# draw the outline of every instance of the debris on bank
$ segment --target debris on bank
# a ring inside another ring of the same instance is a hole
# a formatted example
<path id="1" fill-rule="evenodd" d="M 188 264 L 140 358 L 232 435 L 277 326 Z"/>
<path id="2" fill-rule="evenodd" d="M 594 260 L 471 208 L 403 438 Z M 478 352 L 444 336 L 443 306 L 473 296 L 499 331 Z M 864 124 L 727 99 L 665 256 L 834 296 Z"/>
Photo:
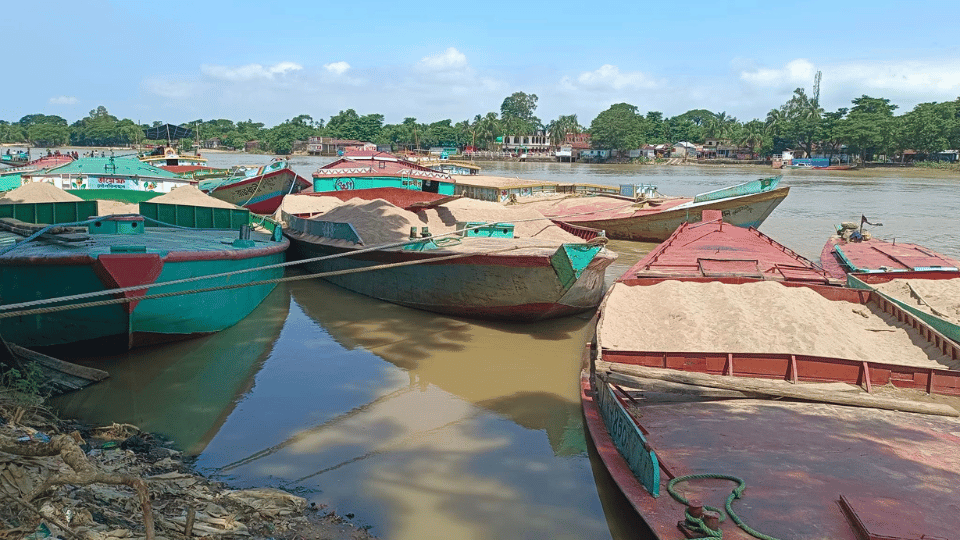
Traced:
<path id="1" fill-rule="evenodd" d="M 111 540 L 128 538 L 295 539 L 362 540 L 375 538 L 365 529 L 352 524 L 331 511 L 308 503 L 304 498 L 273 488 L 235 490 L 193 472 L 179 453 L 164 442 L 125 423 L 96 429 L 61 423 L 48 415 L 34 413 L 27 419 L 23 408 L 0 407 L 0 538 Z"/>

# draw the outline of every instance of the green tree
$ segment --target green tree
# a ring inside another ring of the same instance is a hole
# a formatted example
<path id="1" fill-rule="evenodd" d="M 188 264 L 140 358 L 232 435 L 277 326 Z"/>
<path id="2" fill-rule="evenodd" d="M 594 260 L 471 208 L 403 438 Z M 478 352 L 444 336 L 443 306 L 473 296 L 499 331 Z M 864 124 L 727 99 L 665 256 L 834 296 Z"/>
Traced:
<path id="1" fill-rule="evenodd" d="M 643 117 L 639 114 L 636 106 L 625 103 L 617 103 L 599 114 L 592 122 L 589 130 L 593 147 L 601 149 L 615 149 L 623 152 L 640 147 L 644 143 L 645 122 Z"/>
<path id="2" fill-rule="evenodd" d="M 851 101 L 855 104 L 844 119 L 837 124 L 835 131 L 837 137 L 860 155 L 860 159 L 864 161 L 878 154 L 886 153 L 894 146 L 896 122 L 892 112 L 898 107 L 891 104 L 889 99 L 883 98 L 874 98 L 864 95 Z"/>
<path id="3" fill-rule="evenodd" d="M 700 143 L 704 142 L 704 136 L 703 127 L 689 116 L 681 115 L 669 119 L 665 123 L 666 132 L 664 138 L 664 143 L 670 143 L 682 141 L 698 142 Z M 646 141 L 652 144 L 653 141 Z"/>
<path id="4" fill-rule="evenodd" d="M 68 143 L 70 139 L 70 131 L 67 125 L 45 124 L 37 124 L 30 126 L 27 130 L 29 139 L 33 145 L 38 146 L 54 147 L 64 145 Z"/>
<path id="5" fill-rule="evenodd" d="M 737 140 L 739 146 L 749 147 L 752 153 L 757 154 L 761 148 L 765 146 L 765 143 L 769 140 L 766 135 L 766 131 L 764 123 L 759 120 L 752 120 L 743 125 L 743 129 Z"/>
<path id="6" fill-rule="evenodd" d="M 517 92 L 505 98 L 501 105 L 501 115 L 502 126 L 507 135 L 530 135 L 543 128 L 542 122 L 533 114 L 537 107 L 538 97 L 534 94 L 527 94 L 523 92 Z"/>
<path id="7" fill-rule="evenodd" d="M 303 114 L 288 120 L 280 124 L 263 132 L 262 139 L 266 148 L 276 154 L 291 154 L 295 141 L 306 141 L 309 137 L 316 136 L 320 131 L 313 119 L 308 115 Z"/>
<path id="8" fill-rule="evenodd" d="M 921 103 L 903 117 L 902 149 L 911 148 L 923 153 L 929 154 L 939 152 L 951 147 L 951 137 L 957 118 L 957 105 L 954 101 L 944 103 Z"/>

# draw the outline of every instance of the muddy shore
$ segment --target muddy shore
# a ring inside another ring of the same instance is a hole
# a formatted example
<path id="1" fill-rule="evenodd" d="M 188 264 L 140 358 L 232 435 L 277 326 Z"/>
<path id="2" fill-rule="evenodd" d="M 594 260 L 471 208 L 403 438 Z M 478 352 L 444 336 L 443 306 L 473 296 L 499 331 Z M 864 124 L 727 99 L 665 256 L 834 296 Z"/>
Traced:
<path id="1" fill-rule="evenodd" d="M 46 408 L 11 392 L 0 390 L 0 501 L 0 538 L 49 538 L 103 540 L 127 538 L 219 538 L 331 540 L 365 540 L 375 538 L 364 528 L 355 526 L 337 512 L 310 503 L 297 495 L 271 488 L 233 489 L 224 483 L 213 481 L 197 473 L 172 443 L 123 423 L 98 428 L 55 418 Z"/>

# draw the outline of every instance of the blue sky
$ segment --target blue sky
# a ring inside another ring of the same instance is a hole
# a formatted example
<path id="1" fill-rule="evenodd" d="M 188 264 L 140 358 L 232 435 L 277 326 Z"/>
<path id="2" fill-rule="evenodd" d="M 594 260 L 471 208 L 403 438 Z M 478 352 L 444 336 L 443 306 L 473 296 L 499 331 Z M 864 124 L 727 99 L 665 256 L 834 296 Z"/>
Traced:
<path id="1" fill-rule="evenodd" d="M 450 118 L 455 122 L 498 109 L 504 98 L 517 90 L 538 95 L 537 116 L 546 122 L 562 114 L 576 114 L 583 125 L 612 104 L 623 102 L 670 117 L 698 107 L 744 119 L 761 118 L 787 100 L 795 87 L 812 88 L 815 71 L 822 71 L 821 104 L 828 110 L 849 106 L 850 100 L 863 94 L 891 99 L 902 114 L 921 102 L 953 100 L 960 96 L 960 32 L 956 25 L 957 2 L 820 2 L 786 3 L 768 2 L 486 2 L 306 2 L 302 1 L 178 2 L 107 1 L 41 2 L 7 5 L 6 14 L 23 13 L 23 18 L 5 16 L 0 23 L 9 65 L 20 61 L 28 67 L 20 73 L 7 72 L 0 93 L 0 119 L 14 121 L 29 113 L 57 114 L 73 122 L 102 104 L 115 116 L 141 121 L 183 122 L 200 118 L 252 119 L 272 126 L 302 113 L 325 120 L 348 107 L 361 114 L 380 113 L 392 124 L 410 115 L 425 123 Z"/>

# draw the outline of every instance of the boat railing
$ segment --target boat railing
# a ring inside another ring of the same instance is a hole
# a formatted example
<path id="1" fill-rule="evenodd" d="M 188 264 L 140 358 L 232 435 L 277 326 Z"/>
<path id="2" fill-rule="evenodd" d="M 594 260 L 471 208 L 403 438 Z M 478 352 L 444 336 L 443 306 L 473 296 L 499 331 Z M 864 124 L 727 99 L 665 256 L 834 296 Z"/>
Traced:
<path id="1" fill-rule="evenodd" d="M 601 236 L 605 236 L 605 232 L 603 230 L 577 225 L 562 221 L 554 221 L 560 228 L 569 233 L 586 240 L 591 240 Z"/>

